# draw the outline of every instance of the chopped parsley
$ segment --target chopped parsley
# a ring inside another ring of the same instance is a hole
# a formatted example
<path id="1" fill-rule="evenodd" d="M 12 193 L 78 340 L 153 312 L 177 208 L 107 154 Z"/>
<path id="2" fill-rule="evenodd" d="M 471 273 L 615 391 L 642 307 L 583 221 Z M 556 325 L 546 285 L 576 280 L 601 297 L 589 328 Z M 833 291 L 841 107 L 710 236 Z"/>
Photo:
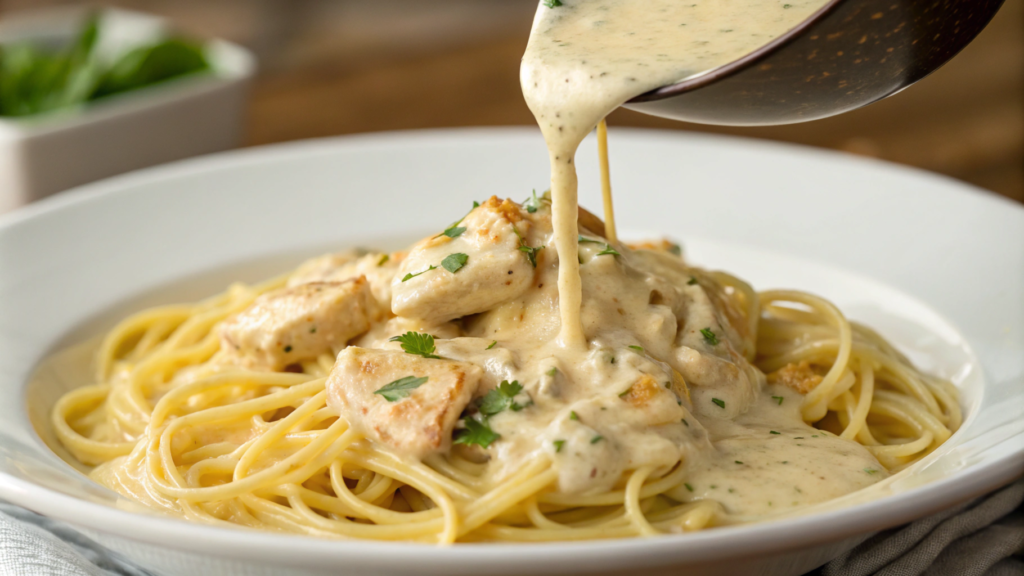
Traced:
<path id="1" fill-rule="evenodd" d="M 688 422 L 684 417 L 681 421 L 684 425 L 688 427 L 690 426 Z"/>
<path id="2" fill-rule="evenodd" d="M 604 249 L 596 254 L 598 256 L 603 255 L 607 255 L 620 256 L 620 253 L 618 252 L 608 244 L 606 242 Z"/>
<path id="3" fill-rule="evenodd" d="M 870 475 L 876 474 L 878 471 L 878 470 L 871 468 L 865 468 L 864 471 L 865 472 Z"/>
<path id="4" fill-rule="evenodd" d="M 453 274 L 462 269 L 466 264 L 468 260 L 468 255 L 461 253 L 453 253 L 444 258 L 441 263 L 441 266 Z"/>
<path id="5" fill-rule="evenodd" d="M 491 341 L 493 342 L 485 348 L 485 350 L 489 350 L 494 348 L 497 344 L 498 343 L 495 339 L 495 341 Z"/>
<path id="6" fill-rule="evenodd" d="M 544 246 L 534 247 L 529 246 L 525 244 L 520 245 L 518 249 L 526 255 L 527 259 L 534 268 L 536 268 L 537 264 L 536 260 L 537 252 L 544 248 Z"/>
<path id="7" fill-rule="evenodd" d="M 530 198 L 523 202 L 523 206 L 527 211 L 529 213 L 536 213 L 538 209 L 540 209 L 542 205 L 542 199 L 536 195 L 536 190 L 534 189 Z"/>
<path id="8" fill-rule="evenodd" d="M 522 391 L 523 387 L 515 380 L 510 383 L 504 379 L 498 386 L 487 393 L 482 400 L 480 407 L 480 412 L 487 416 L 492 416 L 501 412 L 507 408 L 517 411 L 521 410 L 524 406 L 514 402 L 513 398 Z"/>
<path id="9" fill-rule="evenodd" d="M 316 326 L 312 326 L 309 330 L 309 333 L 315 333 L 317 332 L 317 328 Z"/>
<path id="10" fill-rule="evenodd" d="M 624 397 L 628 395 L 632 390 L 632 387 L 630 387 L 623 392 L 619 394 L 619 397 Z"/>
<path id="11" fill-rule="evenodd" d="M 286 345 L 283 349 L 285 353 L 290 353 L 293 349 L 294 348 L 290 345 Z"/>
<path id="12" fill-rule="evenodd" d="M 643 347 L 634 345 L 630 345 L 627 347 L 642 354 L 646 352 L 645 351 Z"/>
<path id="13" fill-rule="evenodd" d="M 784 401 L 784 397 L 780 396 L 774 396 L 773 394 L 772 399 L 776 401 L 778 405 L 782 405 L 783 401 Z"/>
<path id="14" fill-rule="evenodd" d="M 687 283 L 687 285 L 694 285 L 698 284 L 698 279 L 694 276 L 690 276 L 690 278 Z"/>
<path id="15" fill-rule="evenodd" d="M 382 396 L 389 402 L 394 402 L 404 398 L 408 397 L 411 392 L 428 381 L 428 376 L 418 377 L 410 375 L 394 381 L 375 391 L 374 394 L 378 394 Z"/>
<path id="16" fill-rule="evenodd" d="M 552 368 L 546 372 L 547 375 L 552 377 L 556 376 L 558 372 L 557 368 L 554 367 Z"/>
<path id="17" fill-rule="evenodd" d="M 688 483 L 684 483 L 684 485 L 687 489 L 688 491 L 693 492 L 694 492 L 694 488 Z"/>
<path id="18" fill-rule="evenodd" d="M 420 272 L 416 273 L 408 273 L 402 278 L 401 282 L 405 282 L 411 279 L 437 268 L 436 266 L 431 265 L 426 269 Z"/>
<path id="19" fill-rule="evenodd" d="M 525 239 L 515 225 L 512 226 L 514 232 L 520 241 L 519 251 L 523 252 L 530 263 L 535 269 L 537 267 L 536 256 L 539 251 L 544 248 L 544 246 L 532 247 L 527 244 Z"/>
<path id="20" fill-rule="evenodd" d="M 578 416 L 575 411 L 571 411 L 570 414 L 570 419 L 576 421 L 580 420 L 579 419 Z"/>
<path id="21" fill-rule="evenodd" d="M 712 398 L 713 403 L 721 408 L 725 408 L 725 401 L 717 398 Z"/>
<path id="22" fill-rule="evenodd" d="M 737 464 L 741 465 L 744 463 L 741 461 L 737 460 L 733 461 Z"/>
<path id="23" fill-rule="evenodd" d="M 558 453 L 561 451 L 566 441 L 564 440 L 556 440 L 552 442 L 555 447 L 555 452 Z"/>
<path id="24" fill-rule="evenodd" d="M 554 8 L 559 7 L 563 5 L 561 0 L 542 0 L 543 5 L 549 8 Z"/>
<path id="25" fill-rule="evenodd" d="M 443 230 L 442 234 L 450 238 L 457 238 L 467 230 L 467 227 L 454 226 Z"/>
<path id="26" fill-rule="evenodd" d="M 780 435 L 781 433 L 777 431 L 773 430 L 770 430 L 770 434 L 775 435 Z"/>
<path id="27" fill-rule="evenodd" d="M 390 260 L 390 256 L 389 254 L 385 254 L 381 256 L 381 257 L 378 261 L 377 266 L 380 267 L 382 266 Z"/>
<path id="28" fill-rule="evenodd" d="M 493 431 L 486 420 L 481 421 L 470 417 L 464 419 L 465 428 L 456 431 L 453 442 L 457 444 L 471 445 L 476 444 L 486 449 L 492 443 L 500 438 L 500 434 Z"/>
<path id="29" fill-rule="evenodd" d="M 600 435 L 598 435 L 593 437 L 590 441 L 591 444 L 595 444 L 600 441 L 604 439 L 604 437 Z"/>
<path id="30" fill-rule="evenodd" d="M 585 236 L 579 235 L 578 236 L 578 243 L 593 243 L 598 244 L 603 243 L 599 240 L 594 239 L 583 237 Z"/>
<path id="31" fill-rule="evenodd" d="M 466 227 L 459 227 L 459 225 L 469 213 L 467 214 L 449 226 L 441 233 L 435 237 L 446 236 L 452 238 L 456 238 L 466 231 Z M 474 200 L 472 209 L 470 211 L 479 207 L 480 203 Z"/>
<path id="32" fill-rule="evenodd" d="M 440 359 L 441 357 L 435 354 L 436 350 L 433 336 L 429 334 L 419 333 L 409 331 L 404 334 L 390 338 L 389 342 L 399 342 L 402 349 L 407 353 L 421 356 L 425 358 Z"/>
<path id="33" fill-rule="evenodd" d="M 682 256 L 682 249 L 680 245 L 675 243 L 670 243 L 668 248 L 668 252 L 676 256 Z"/>
<path id="34" fill-rule="evenodd" d="M 710 329 L 712 328 L 708 327 L 700 330 L 705 342 L 712 346 L 719 344 L 719 340 L 715 333 Z"/>

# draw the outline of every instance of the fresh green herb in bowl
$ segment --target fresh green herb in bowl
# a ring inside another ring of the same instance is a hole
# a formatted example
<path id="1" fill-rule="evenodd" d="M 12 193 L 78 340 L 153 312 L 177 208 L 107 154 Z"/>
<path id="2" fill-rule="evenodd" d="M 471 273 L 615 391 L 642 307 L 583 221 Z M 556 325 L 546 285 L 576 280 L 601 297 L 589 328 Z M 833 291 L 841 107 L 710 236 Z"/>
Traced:
<path id="1" fill-rule="evenodd" d="M 95 49 L 100 35 L 99 16 L 94 14 L 87 19 L 74 42 L 60 49 L 49 49 L 25 41 L 0 46 L 0 116 L 13 117 L 29 116 L 83 104 L 111 95 L 131 91 L 177 77 L 209 70 L 210 65 L 200 44 L 183 38 L 170 37 L 142 45 L 109 59 L 98 57 Z"/>

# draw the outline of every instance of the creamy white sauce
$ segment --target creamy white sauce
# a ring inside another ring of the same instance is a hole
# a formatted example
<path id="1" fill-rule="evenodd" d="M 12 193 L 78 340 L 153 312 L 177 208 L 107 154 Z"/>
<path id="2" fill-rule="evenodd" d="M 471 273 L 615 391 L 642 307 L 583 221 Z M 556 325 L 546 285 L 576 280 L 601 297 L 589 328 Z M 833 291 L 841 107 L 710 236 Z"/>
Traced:
<path id="1" fill-rule="evenodd" d="M 539 6 L 521 68 L 521 83 L 526 101 L 535 116 L 548 146 L 551 165 L 551 189 L 554 202 L 555 246 L 563 263 L 559 277 L 561 330 L 558 338 L 564 346 L 577 347 L 584 345 L 577 312 L 580 302 L 576 246 L 577 180 L 573 158 L 581 141 L 607 114 L 631 98 L 655 88 L 698 74 L 738 59 L 791 29 L 824 4 L 823 0 L 565 0 L 553 7 Z"/>

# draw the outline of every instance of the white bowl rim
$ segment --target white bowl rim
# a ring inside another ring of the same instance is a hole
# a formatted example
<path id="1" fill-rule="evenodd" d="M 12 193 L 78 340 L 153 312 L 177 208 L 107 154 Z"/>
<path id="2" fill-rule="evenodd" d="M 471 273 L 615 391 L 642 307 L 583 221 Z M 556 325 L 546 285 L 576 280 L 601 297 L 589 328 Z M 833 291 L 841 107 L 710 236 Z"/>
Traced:
<path id="1" fill-rule="evenodd" d="M 653 538 L 531 544 L 477 544 L 442 547 L 426 544 L 324 539 L 200 525 L 172 518 L 128 512 L 89 502 L 0 473 L 0 496 L 30 509 L 82 527 L 164 547 L 218 556 L 243 556 L 253 560 L 280 561 L 283 553 L 309 566 L 330 566 L 342 561 L 353 567 L 413 566 L 418 564 L 483 569 L 487 564 L 513 560 L 524 571 L 536 568 L 582 571 L 588 566 L 615 567 L 642 567 L 726 557 L 747 557 L 826 543 L 895 526 L 950 507 L 1002 486 L 1024 474 L 1024 443 L 1008 454 L 898 495 L 889 496 L 847 508 L 768 522 L 719 528 L 683 535 L 667 535 Z M 151 168 L 89 184 L 0 217 L 0 229 L 8 228 L 126 190 L 137 184 L 301 154 L 328 146 L 361 146 L 443 138 L 459 139 L 469 135 L 534 133 L 526 128 L 474 128 L 406 131 L 317 139 L 226 152 Z M 991 193 L 939 175 L 868 158 L 852 158 L 844 154 L 792 144 L 769 143 L 802 154 L 842 157 L 847 161 L 915 173 L 918 177 L 957 183 L 964 194 L 974 194 L 978 202 L 996 202 L 1004 209 L 1024 211 L 1019 205 Z M 704 139 L 752 144 L 752 139 L 712 135 L 688 136 Z M 626 130 L 633 133 L 661 134 L 665 131 Z"/>

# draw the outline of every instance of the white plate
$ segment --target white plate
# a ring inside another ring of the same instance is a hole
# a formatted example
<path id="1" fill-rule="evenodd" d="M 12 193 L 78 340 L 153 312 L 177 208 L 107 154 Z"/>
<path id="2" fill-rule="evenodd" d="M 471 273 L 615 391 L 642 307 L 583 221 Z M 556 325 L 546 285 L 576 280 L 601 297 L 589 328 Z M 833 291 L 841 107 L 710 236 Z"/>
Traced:
<path id="1" fill-rule="evenodd" d="M 233 278 L 251 280 L 283 269 L 303 255 L 354 244 L 391 245 L 443 227 L 475 200 L 494 194 L 523 199 L 532 188 L 546 188 L 548 169 L 545 148 L 536 130 L 512 129 L 383 134 L 299 143 L 223 154 L 144 171 L 98 183 L 33 206 L 0 220 L 0 399 L 0 497 L 73 524 L 151 568 L 171 575 L 233 570 L 242 573 L 405 574 L 522 574 L 581 573 L 798 574 L 825 562 L 876 531 L 938 511 L 1007 482 L 1024 469 L 1024 279 L 1024 208 L 949 179 L 887 164 L 810 149 L 729 138 L 628 130 L 613 130 L 611 145 L 619 221 L 627 236 L 665 233 L 683 241 L 691 260 L 744 275 L 759 288 L 789 286 L 812 290 L 834 300 L 855 318 L 873 323 L 927 368 L 950 376 L 963 390 L 967 421 L 950 441 L 913 470 L 878 489 L 873 499 L 859 494 L 812 514 L 780 521 L 657 538 L 565 544 L 432 546 L 323 540 L 203 526 L 115 509 L 113 494 L 87 480 L 48 449 L 30 422 L 36 419 L 45 438 L 45 414 L 60 391 L 58 383 L 27 385 L 41 357 L 110 325 L 116 317 L 140 306 L 212 294 Z M 585 142 L 579 163 L 583 203 L 599 207 L 593 144 Z"/>

